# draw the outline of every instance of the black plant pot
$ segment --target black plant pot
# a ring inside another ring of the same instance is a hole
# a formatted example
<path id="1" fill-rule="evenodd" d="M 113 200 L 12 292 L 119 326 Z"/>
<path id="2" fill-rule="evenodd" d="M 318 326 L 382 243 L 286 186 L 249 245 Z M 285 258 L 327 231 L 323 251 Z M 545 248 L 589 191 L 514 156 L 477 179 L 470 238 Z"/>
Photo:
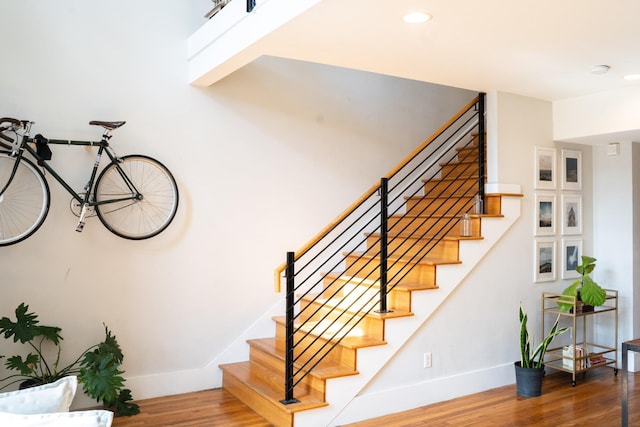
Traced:
<path id="1" fill-rule="evenodd" d="M 540 368 L 523 368 L 520 361 L 514 363 L 515 367 L 516 381 L 517 394 L 524 397 L 536 397 L 541 395 L 542 386 L 542 382 L 544 375 L 544 366 Z"/>
<path id="2" fill-rule="evenodd" d="M 42 385 L 42 382 L 34 379 L 29 379 L 20 383 L 19 388 L 19 390 L 27 389 L 33 387 L 37 386 Z"/>

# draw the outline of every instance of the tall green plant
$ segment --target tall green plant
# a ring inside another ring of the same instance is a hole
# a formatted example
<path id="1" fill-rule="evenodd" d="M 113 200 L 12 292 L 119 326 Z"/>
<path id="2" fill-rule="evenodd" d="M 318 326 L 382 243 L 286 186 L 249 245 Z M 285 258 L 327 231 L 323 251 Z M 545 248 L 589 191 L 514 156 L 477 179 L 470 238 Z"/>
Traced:
<path id="1" fill-rule="evenodd" d="M 532 345 L 529 332 L 527 326 L 528 317 L 521 307 L 519 308 L 520 330 L 520 341 L 521 363 L 521 367 L 526 368 L 541 368 L 543 365 L 543 358 L 547 348 L 551 341 L 557 336 L 563 333 L 568 329 L 567 327 L 559 328 L 559 322 L 560 316 L 557 317 L 548 335 L 532 350 Z"/>
<path id="2" fill-rule="evenodd" d="M 583 303 L 594 306 L 598 306 L 604 304 L 606 300 L 606 291 L 590 277 L 590 273 L 595 269 L 596 263 L 596 259 L 588 256 L 581 256 L 581 264 L 576 267 L 576 271 L 581 275 L 572 284 L 562 291 L 563 295 L 571 297 L 571 301 L 567 302 L 559 301 L 558 305 L 560 310 L 566 312 L 570 310 L 573 306 L 574 297 L 577 297 L 579 292 L 580 299 Z"/>
<path id="3" fill-rule="evenodd" d="M 85 393 L 119 415 L 133 415 L 139 413 L 139 406 L 132 402 L 131 391 L 124 388 L 123 373 L 120 369 L 124 356 L 116 338 L 105 325 L 105 340 L 86 349 L 70 365 L 59 367 L 61 352 L 61 328 L 53 326 L 45 326 L 40 324 L 36 314 L 28 311 L 28 305 L 21 303 L 15 310 L 15 321 L 5 317 L 0 318 L 0 334 L 16 343 L 26 344 L 31 350 L 24 358 L 19 355 L 6 358 L 5 367 L 9 370 L 18 372 L 1 379 L 0 383 L 5 383 L 1 390 L 13 384 L 29 381 L 36 385 L 50 383 L 68 375 L 77 375 Z M 53 345 L 53 359 L 47 357 L 51 349 Z"/>

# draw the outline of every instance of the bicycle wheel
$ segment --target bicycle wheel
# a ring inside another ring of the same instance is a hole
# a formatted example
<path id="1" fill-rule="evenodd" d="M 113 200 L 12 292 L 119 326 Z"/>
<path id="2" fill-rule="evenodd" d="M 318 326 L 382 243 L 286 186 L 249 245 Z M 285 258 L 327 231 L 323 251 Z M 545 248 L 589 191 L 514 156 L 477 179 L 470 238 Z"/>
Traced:
<path id="1" fill-rule="evenodd" d="M 43 223 L 48 213 L 50 202 L 50 194 L 48 185 L 39 169 L 28 159 L 22 158 L 12 181 L 4 193 L 0 197 L 0 246 L 15 244 L 31 236 Z M 0 191 L 5 186 L 9 179 L 16 161 L 9 153 L 0 152 Z"/>
<path id="2" fill-rule="evenodd" d="M 114 234 L 127 239 L 139 240 L 152 237 L 163 231 L 171 222 L 176 214 L 178 203 L 178 191 L 176 183 L 170 171 L 162 164 L 151 157 L 140 155 L 130 155 L 120 158 L 121 162 L 110 164 L 101 172 L 96 182 L 94 194 L 97 215 L 104 226 Z M 138 197 L 133 193 L 136 189 L 139 193 Z"/>

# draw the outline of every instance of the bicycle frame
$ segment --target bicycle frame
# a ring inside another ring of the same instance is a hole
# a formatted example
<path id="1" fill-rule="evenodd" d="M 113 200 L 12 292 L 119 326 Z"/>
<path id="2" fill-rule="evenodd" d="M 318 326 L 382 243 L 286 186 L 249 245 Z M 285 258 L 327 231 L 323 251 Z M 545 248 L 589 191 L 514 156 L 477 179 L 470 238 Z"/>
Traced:
<path id="1" fill-rule="evenodd" d="M 37 152 L 37 151 L 28 144 L 35 141 L 29 137 L 31 122 L 22 122 L 25 126 L 25 132 L 21 137 L 21 142 L 15 156 L 16 161 L 9 179 L 0 193 L 0 197 L 12 182 L 20 162 L 25 150 L 32 155 L 45 170 L 49 172 L 62 187 L 76 200 L 83 206 L 94 206 L 131 200 L 139 200 L 142 196 L 126 174 L 118 165 L 119 161 L 118 157 L 109 146 L 108 140 L 111 136 L 109 131 L 105 131 L 100 142 L 89 141 L 59 140 L 52 139 L 48 140 L 48 144 L 78 146 L 98 146 L 98 152 L 91 173 L 89 181 L 85 186 L 85 191 L 84 196 L 74 190 Z M 131 192 L 131 196 L 117 198 L 99 201 L 91 201 L 91 195 L 97 174 L 102 156 L 105 151 L 111 163 L 115 164 L 116 169 L 121 176 Z"/>

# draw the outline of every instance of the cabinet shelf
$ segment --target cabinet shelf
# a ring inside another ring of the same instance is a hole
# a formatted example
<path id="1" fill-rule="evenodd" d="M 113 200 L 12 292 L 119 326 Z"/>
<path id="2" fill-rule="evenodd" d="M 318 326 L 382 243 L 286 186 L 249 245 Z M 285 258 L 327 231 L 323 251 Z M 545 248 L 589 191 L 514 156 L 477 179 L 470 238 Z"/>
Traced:
<path id="1" fill-rule="evenodd" d="M 546 315 L 553 315 L 554 319 L 559 316 L 562 322 L 571 322 L 571 342 L 567 345 L 548 349 L 544 360 L 545 366 L 572 374 L 572 385 L 576 386 L 576 374 L 586 372 L 592 369 L 608 366 L 614 368 L 614 374 L 617 374 L 618 294 L 616 290 L 605 289 L 606 299 L 603 305 L 596 307 L 585 308 L 577 298 L 549 292 L 542 292 L 542 331 L 546 333 L 545 319 Z M 609 320 L 613 329 L 609 344 L 591 342 L 587 337 L 587 331 L 592 333 L 596 322 L 601 323 L 605 317 Z M 570 310 L 562 312 L 559 308 L 559 303 L 568 305 Z M 578 326 L 581 326 L 581 336 L 578 340 Z M 601 316 L 603 313 L 612 313 L 608 316 Z M 587 327 L 587 319 L 591 319 L 589 327 Z"/>

